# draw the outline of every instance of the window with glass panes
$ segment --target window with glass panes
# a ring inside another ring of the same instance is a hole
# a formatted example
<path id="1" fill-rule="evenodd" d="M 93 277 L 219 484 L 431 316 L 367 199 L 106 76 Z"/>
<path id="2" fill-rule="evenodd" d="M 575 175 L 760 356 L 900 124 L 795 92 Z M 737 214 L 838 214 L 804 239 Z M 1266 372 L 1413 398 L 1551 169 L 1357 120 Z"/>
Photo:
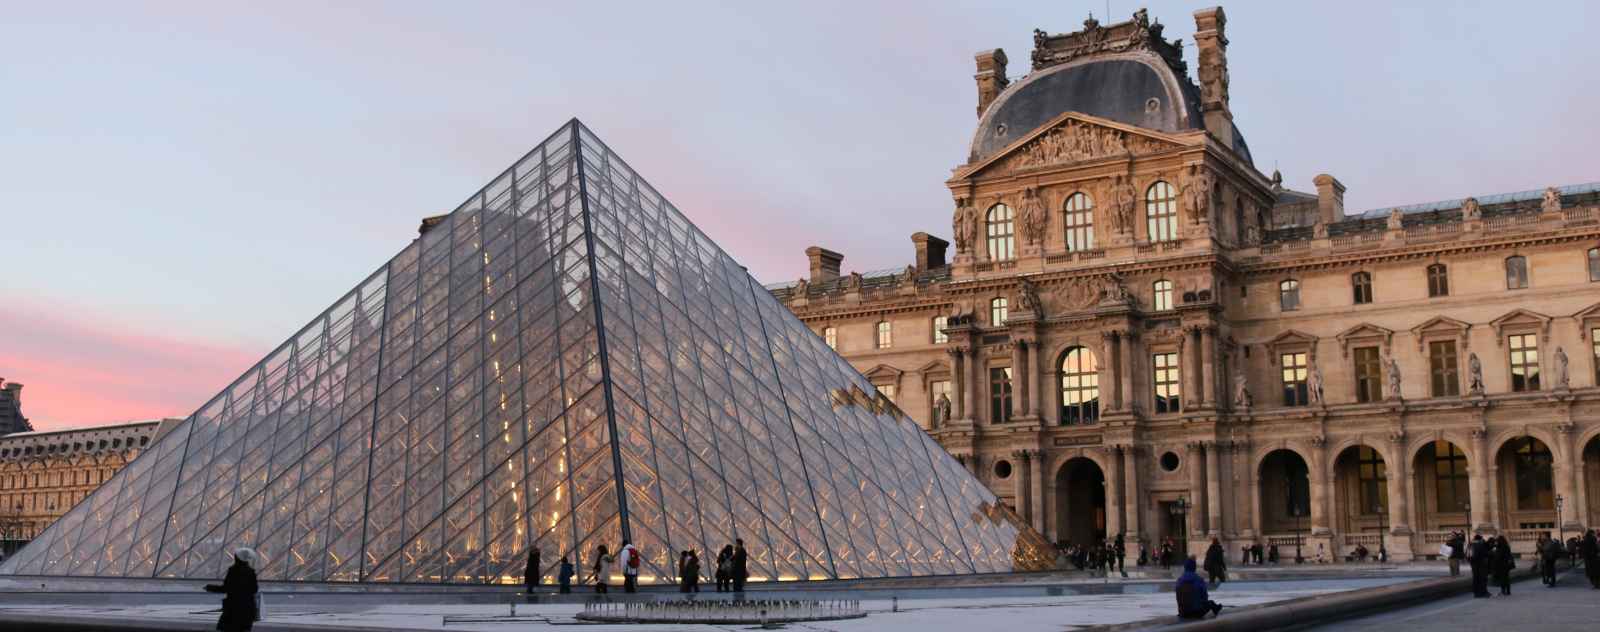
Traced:
<path id="1" fill-rule="evenodd" d="M 990 320 L 992 325 L 999 326 L 1006 324 L 1008 316 L 1008 299 L 1001 297 L 990 300 L 991 316 Z"/>
<path id="2" fill-rule="evenodd" d="M 1067 251 L 1079 251 L 1094 249 L 1093 214 L 1092 200 L 1085 194 L 1080 192 L 1067 197 L 1063 210 L 1063 223 L 1065 234 L 1065 243 Z"/>
<path id="3" fill-rule="evenodd" d="M 1382 366 L 1378 347 L 1360 347 L 1353 350 L 1353 364 L 1356 386 L 1356 400 L 1361 403 L 1377 402 L 1382 400 Z"/>
<path id="4" fill-rule="evenodd" d="M 1095 422 L 1098 418 L 1099 407 L 1098 394 L 1098 368 L 1095 354 L 1087 348 L 1075 347 L 1067 352 L 1063 357 L 1060 368 L 1061 404 L 1060 423 L 1067 425 Z"/>
<path id="5" fill-rule="evenodd" d="M 951 400 L 952 409 L 951 414 L 955 415 L 953 397 L 951 389 L 951 382 L 948 380 L 936 380 L 929 383 L 929 411 L 935 411 L 942 396 Z"/>
<path id="6" fill-rule="evenodd" d="M 837 333 L 836 328 L 830 326 L 823 329 L 823 336 L 826 344 L 831 348 L 837 350 Z"/>
<path id="7" fill-rule="evenodd" d="M 943 344 L 948 343 L 949 339 L 944 330 L 948 325 L 948 316 L 939 316 L 932 319 L 931 327 L 932 331 L 932 342 L 935 344 Z"/>
<path id="8" fill-rule="evenodd" d="M 875 386 L 875 390 L 879 393 L 883 395 L 891 401 L 895 400 L 897 393 L 897 386 L 893 384 L 880 384 Z"/>
<path id="9" fill-rule="evenodd" d="M 1539 371 L 1539 357 L 1536 334 L 1514 334 L 1507 337 L 1512 392 L 1538 391 L 1540 387 Z"/>
<path id="10" fill-rule="evenodd" d="M 892 332 L 892 325 L 887 321 L 880 321 L 877 325 L 877 335 L 876 340 L 878 348 L 883 349 L 891 348 L 893 339 Z"/>
<path id="11" fill-rule="evenodd" d="M 1369 272 L 1359 272 L 1352 275 L 1352 282 L 1353 300 L 1354 304 L 1368 304 L 1372 302 L 1372 278 Z"/>
<path id="12" fill-rule="evenodd" d="M 1166 280 L 1159 280 L 1153 283 L 1153 304 L 1152 306 L 1154 311 L 1162 311 L 1172 309 L 1174 286 L 1173 282 Z"/>
<path id="13" fill-rule="evenodd" d="M 1177 353 L 1173 352 L 1152 354 L 1153 379 L 1155 412 L 1160 413 L 1174 413 L 1181 411 L 1180 396 L 1180 372 Z"/>
<path id="14" fill-rule="evenodd" d="M 1427 267 L 1426 271 L 1429 297 L 1442 297 L 1449 295 L 1449 289 L 1447 267 L 1443 264 L 1432 264 Z"/>
<path id="15" fill-rule="evenodd" d="M 1012 382 L 1012 371 L 1010 367 L 991 368 L 989 390 L 991 406 L 991 423 L 1002 423 L 1010 420 L 1012 413 Z"/>
<path id="16" fill-rule="evenodd" d="M 1283 395 L 1284 406 L 1303 406 L 1309 404 L 1309 397 L 1307 381 L 1308 377 L 1308 354 L 1304 352 L 1292 352 L 1280 354 Z"/>
<path id="17" fill-rule="evenodd" d="M 1595 385 L 1600 386 L 1600 328 L 1593 328 L 1590 333 L 1590 337 L 1592 348 L 1592 363 L 1595 373 Z"/>
<path id="18" fill-rule="evenodd" d="M 1587 251 L 1586 259 L 1587 263 L 1588 277 L 1591 282 L 1595 282 L 1600 281 L 1600 248 L 1592 248 Z"/>
<path id="19" fill-rule="evenodd" d="M 1517 444 L 1515 453 L 1516 473 L 1517 510 L 1546 510 L 1553 509 L 1553 493 L 1552 456 L 1547 446 L 1542 442 L 1532 437 L 1526 436 L 1515 440 Z"/>
<path id="20" fill-rule="evenodd" d="M 1300 305 L 1300 287 L 1298 281 L 1293 279 L 1289 279 L 1280 282 L 1280 307 L 1281 311 L 1290 311 L 1297 310 Z"/>
<path id="21" fill-rule="evenodd" d="M 1381 455 L 1368 446 L 1358 446 L 1358 460 L 1361 510 L 1363 514 L 1375 514 L 1382 513 L 1387 504 L 1386 467 Z"/>
<path id="22" fill-rule="evenodd" d="M 1015 258 L 1014 227 L 1013 213 L 1009 207 L 1003 204 L 997 204 L 988 211 L 986 226 L 988 251 L 989 259 L 993 261 L 1011 260 Z"/>
<path id="23" fill-rule="evenodd" d="M 1430 379 L 1431 393 L 1433 397 L 1443 397 L 1460 395 L 1456 343 L 1452 340 L 1443 340 L 1428 342 L 1430 373 Z"/>
<path id="24" fill-rule="evenodd" d="M 1524 289 L 1528 287 L 1528 275 L 1526 258 L 1522 256 L 1513 256 L 1506 258 L 1505 263 L 1506 283 L 1507 289 Z"/>
<path id="25" fill-rule="evenodd" d="M 1147 237 L 1149 242 L 1162 242 L 1176 240 L 1178 236 L 1178 224 L 1176 199 L 1173 187 L 1165 181 L 1159 181 L 1147 188 L 1146 196 Z"/>
<path id="26" fill-rule="evenodd" d="M 1433 460 L 1435 471 L 1435 487 L 1437 502 L 1436 510 L 1442 512 L 1462 512 L 1467 510 L 1470 502 L 1468 464 L 1464 453 L 1455 444 L 1445 441 L 1434 441 Z"/>

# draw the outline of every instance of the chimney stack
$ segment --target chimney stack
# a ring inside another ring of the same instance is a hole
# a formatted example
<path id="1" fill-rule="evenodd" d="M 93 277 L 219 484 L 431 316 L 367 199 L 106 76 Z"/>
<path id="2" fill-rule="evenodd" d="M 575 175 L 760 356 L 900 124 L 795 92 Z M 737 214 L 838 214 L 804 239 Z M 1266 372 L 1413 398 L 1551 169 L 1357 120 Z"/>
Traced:
<path id="1" fill-rule="evenodd" d="M 1007 86 L 1009 82 L 1006 76 L 1007 58 L 1002 48 L 979 52 L 975 55 L 977 71 L 975 75 L 978 91 L 978 104 L 976 110 L 977 116 L 981 119 L 986 109 Z"/>
<path id="2" fill-rule="evenodd" d="M 1196 44 L 1201 95 L 1201 110 L 1205 129 L 1226 146 L 1232 148 L 1234 144 L 1232 119 L 1229 103 L 1228 87 L 1229 79 L 1226 56 L 1227 40 L 1225 36 L 1226 17 L 1221 6 L 1195 11 L 1196 32 L 1193 38 Z"/>
<path id="3" fill-rule="evenodd" d="M 1345 186 L 1332 176 L 1327 174 L 1320 174 L 1314 178 L 1318 199 L 1319 223 L 1331 224 L 1345 219 L 1343 198 L 1345 190 Z"/>
<path id="4" fill-rule="evenodd" d="M 834 279 L 840 277 L 840 266 L 842 259 L 842 254 L 817 246 L 812 246 L 805 250 L 808 257 L 810 270 L 810 282 L 819 282 Z"/>
<path id="5" fill-rule="evenodd" d="M 916 268 L 918 272 L 925 272 L 932 269 L 945 266 L 945 258 L 948 242 L 940 238 L 932 236 L 924 232 L 916 232 L 911 237 L 915 247 L 916 257 Z"/>

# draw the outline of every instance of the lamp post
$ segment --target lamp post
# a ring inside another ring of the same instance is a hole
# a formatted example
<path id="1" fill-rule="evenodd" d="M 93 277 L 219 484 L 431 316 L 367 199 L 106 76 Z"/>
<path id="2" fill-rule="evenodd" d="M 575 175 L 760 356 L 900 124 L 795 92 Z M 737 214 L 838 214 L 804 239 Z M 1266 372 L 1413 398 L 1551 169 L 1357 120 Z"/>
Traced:
<path id="1" fill-rule="evenodd" d="M 1184 556 L 1187 557 L 1187 549 L 1188 532 L 1186 520 L 1186 515 L 1189 509 L 1189 503 L 1185 496 L 1181 496 L 1170 505 L 1170 513 L 1177 518 L 1179 524 L 1183 525 L 1183 546 Z"/>
<path id="2" fill-rule="evenodd" d="M 1564 542 L 1564 525 L 1562 521 L 1562 509 L 1564 502 L 1563 495 L 1557 494 L 1554 499 L 1556 512 L 1555 519 L 1558 530 L 1558 541 Z"/>
<path id="3" fill-rule="evenodd" d="M 1385 504 L 1380 503 L 1380 505 L 1377 509 L 1380 525 L 1380 548 L 1378 554 L 1378 562 L 1383 563 L 1387 562 L 1386 541 L 1386 524 L 1385 520 L 1387 512 L 1387 508 Z"/>

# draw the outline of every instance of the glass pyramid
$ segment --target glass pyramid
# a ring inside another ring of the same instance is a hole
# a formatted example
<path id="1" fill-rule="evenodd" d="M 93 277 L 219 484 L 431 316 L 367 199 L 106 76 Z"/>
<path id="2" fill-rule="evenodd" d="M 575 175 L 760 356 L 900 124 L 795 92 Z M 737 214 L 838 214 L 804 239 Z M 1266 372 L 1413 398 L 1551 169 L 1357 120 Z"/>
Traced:
<path id="1" fill-rule="evenodd" d="M 252 546 L 263 555 L 262 580 L 345 582 L 519 583 L 529 546 L 539 546 L 548 578 L 563 554 L 586 569 L 597 547 L 631 539 L 646 557 L 641 583 L 675 581 L 677 551 L 696 548 L 706 560 L 737 537 L 747 542 L 752 582 L 995 572 L 1039 567 L 1044 543 L 946 453 L 575 119 L 485 186 L 3 564 L 0 573 L 25 575 L 208 578 L 221 576 L 233 547 Z"/>

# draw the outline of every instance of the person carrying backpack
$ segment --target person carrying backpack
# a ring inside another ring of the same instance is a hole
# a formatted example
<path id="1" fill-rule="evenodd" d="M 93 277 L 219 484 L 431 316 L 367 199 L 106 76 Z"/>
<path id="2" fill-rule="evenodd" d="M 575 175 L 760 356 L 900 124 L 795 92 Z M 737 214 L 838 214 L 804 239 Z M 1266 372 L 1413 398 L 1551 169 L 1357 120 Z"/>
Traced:
<path id="1" fill-rule="evenodd" d="M 641 563 L 641 557 L 639 552 L 628 540 L 624 540 L 619 555 L 624 577 L 624 593 L 637 593 L 637 581 Z"/>

